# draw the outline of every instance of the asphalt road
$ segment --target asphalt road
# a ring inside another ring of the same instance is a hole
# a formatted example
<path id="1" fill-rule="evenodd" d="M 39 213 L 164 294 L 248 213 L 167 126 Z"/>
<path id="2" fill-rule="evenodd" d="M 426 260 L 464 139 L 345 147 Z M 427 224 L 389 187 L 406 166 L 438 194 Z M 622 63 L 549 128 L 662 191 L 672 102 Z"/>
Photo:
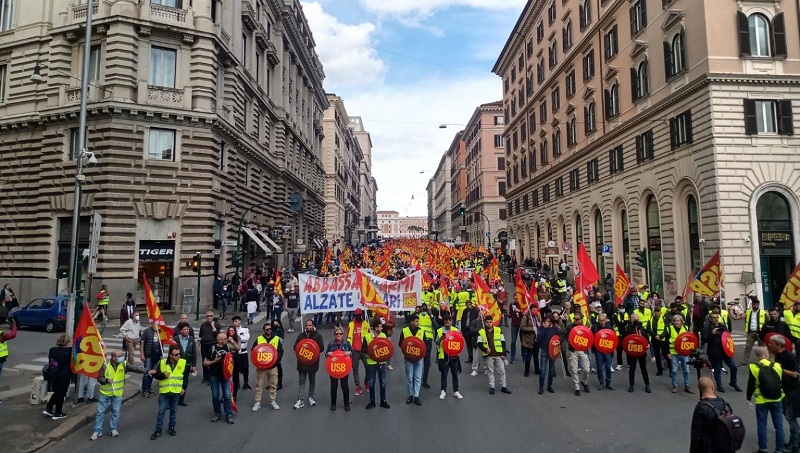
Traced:
<path id="1" fill-rule="evenodd" d="M 199 382 L 200 375 L 191 381 L 187 398 L 190 407 L 179 407 L 176 438 L 165 435 L 154 441 L 150 440 L 157 412 L 157 398 L 138 398 L 123 407 L 120 425 L 121 437 L 114 439 L 106 435 L 96 442 L 89 441 L 92 430 L 88 425 L 59 442 L 48 446 L 45 451 L 90 452 L 100 448 L 107 452 L 139 451 L 150 448 L 207 451 L 230 451 L 243 452 L 273 450 L 330 451 L 331 447 L 389 449 L 394 451 L 433 450 L 448 445 L 467 451 L 491 451 L 528 445 L 539 450 L 556 449 L 561 452 L 679 452 L 688 450 L 691 414 L 699 396 L 681 393 L 673 395 L 667 374 L 656 378 L 653 364 L 649 363 L 653 394 L 645 393 L 638 374 L 636 393 L 627 393 L 627 372 L 624 368 L 611 376 L 617 391 L 597 391 L 596 375 L 590 375 L 591 393 L 576 397 L 571 382 L 559 372 L 554 384 L 556 394 L 537 395 L 538 375 L 524 378 L 521 362 L 508 367 L 508 381 L 514 395 L 489 394 L 487 376 L 470 377 L 468 365 L 460 376 L 463 400 L 457 400 L 449 394 L 445 400 L 439 400 L 439 371 L 433 367 L 430 379 L 433 389 L 422 391 L 422 406 L 405 405 L 406 388 L 401 355 L 393 358 L 394 370 L 388 372 L 388 400 L 392 407 L 366 410 L 367 394 L 351 398 L 352 412 L 343 412 L 341 395 L 337 412 L 330 412 L 329 380 L 323 369 L 317 375 L 316 406 L 293 410 L 298 388 L 295 355 L 290 352 L 284 356 L 284 388 L 278 394 L 279 412 L 265 407 L 256 413 L 251 412 L 253 391 L 242 391 L 238 402 L 240 409 L 235 425 L 209 422 L 213 414 L 209 388 Z M 754 410 L 747 407 L 743 393 L 729 392 L 724 395 L 746 422 L 748 432 L 742 451 L 757 450 Z M 331 327 L 322 327 L 321 332 L 326 343 L 332 339 Z M 287 334 L 287 344 L 292 345 L 296 334 Z M 254 325 L 253 335 L 260 333 L 260 325 Z M 742 375 L 741 386 L 747 381 Z"/>

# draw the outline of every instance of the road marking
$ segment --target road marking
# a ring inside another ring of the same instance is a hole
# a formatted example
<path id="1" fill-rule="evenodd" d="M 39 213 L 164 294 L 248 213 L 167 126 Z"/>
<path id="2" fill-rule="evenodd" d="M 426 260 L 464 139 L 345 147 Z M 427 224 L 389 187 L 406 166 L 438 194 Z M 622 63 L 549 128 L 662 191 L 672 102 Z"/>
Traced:
<path id="1" fill-rule="evenodd" d="M 10 368 L 25 370 L 34 371 L 41 371 L 42 367 L 43 366 L 37 365 L 20 364 Z"/>
<path id="2" fill-rule="evenodd" d="M 49 362 L 49 359 L 45 357 L 41 357 L 39 358 L 33 359 L 33 362 L 41 362 L 45 363 Z"/>
<path id="3" fill-rule="evenodd" d="M 30 384 L 29 386 L 19 387 L 8 390 L 0 393 L 0 399 L 4 399 L 9 398 L 28 393 L 32 390 Z"/>

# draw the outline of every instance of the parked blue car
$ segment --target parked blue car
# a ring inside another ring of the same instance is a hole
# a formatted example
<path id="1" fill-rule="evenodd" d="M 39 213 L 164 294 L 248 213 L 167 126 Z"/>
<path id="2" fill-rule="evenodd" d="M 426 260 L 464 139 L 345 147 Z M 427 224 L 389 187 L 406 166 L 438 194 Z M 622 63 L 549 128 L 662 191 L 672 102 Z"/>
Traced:
<path id="1" fill-rule="evenodd" d="M 19 327 L 20 326 L 43 328 L 50 333 L 60 330 L 66 330 L 67 308 L 68 296 L 56 296 L 52 297 L 38 298 L 33 300 L 26 305 L 12 309 L 9 316 L 13 318 Z"/>

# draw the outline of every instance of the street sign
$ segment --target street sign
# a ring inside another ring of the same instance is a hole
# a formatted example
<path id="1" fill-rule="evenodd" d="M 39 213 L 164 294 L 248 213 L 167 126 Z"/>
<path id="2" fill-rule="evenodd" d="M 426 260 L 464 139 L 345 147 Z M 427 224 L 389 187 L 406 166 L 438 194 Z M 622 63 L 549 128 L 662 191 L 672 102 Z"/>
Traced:
<path id="1" fill-rule="evenodd" d="M 220 255 L 220 249 L 217 248 L 212 250 L 212 255 Z"/>
<path id="2" fill-rule="evenodd" d="M 547 246 L 550 247 L 556 247 L 556 242 L 552 240 L 550 240 L 549 242 L 548 240 Z"/>
<path id="3" fill-rule="evenodd" d="M 235 240 L 224 240 L 220 243 L 222 243 L 222 246 L 230 247 L 234 247 L 237 245 L 237 241 Z"/>
<path id="4" fill-rule="evenodd" d="M 459 230 L 462 231 L 466 231 L 466 226 L 463 226 L 463 225 L 459 227 Z"/>
<path id="5" fill-rule="evenodd" d="M 99 246 L 102 218 L 102 217 L 99 213 L 95 212 L 93 218 L 89 258 L 88 273 L 94 275 L 97 271 L 97 265 L 99 250 Z"/>
<path id="6" fill-rule="evenodd" d="M 304 240 L 302 239 L 297 239 L 296 241 L 296 245 L 302 245 L 304 244 Z"/>
<path id="7" fill-rule="evenodd" d="M 486 232 L 485 235 L 487 238 L 492 236 L 491 235 L 489 232 L 488 232 Z"/>
<path id="8" fill-rule="evenodd" d="M 571 253 L 572 246 L 571 242 L 564 242 L 562 245 L 562 250 L 564 255 L 570 255 Z"/>
<path id="9" fill-rule="evenodd" d="M 603 244 L 602 247 L 602 255 L 606 257 L 610 256 L 611 254 L 611 246 L 606 244 Z"/>

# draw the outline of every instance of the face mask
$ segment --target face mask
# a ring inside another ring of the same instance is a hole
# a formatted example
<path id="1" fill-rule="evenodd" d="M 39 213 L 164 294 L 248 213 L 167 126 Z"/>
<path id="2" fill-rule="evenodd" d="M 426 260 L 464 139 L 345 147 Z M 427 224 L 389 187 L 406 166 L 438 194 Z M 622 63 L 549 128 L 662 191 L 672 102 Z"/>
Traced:
<path id="1" fill-rule="evenodd" d="M 123 363 L 125 359 L 123 358 L 125 357 L 116 357 L 116 361 L 119 365 L 119 363 Z"/>
<path id="2" fill-rule="evenodd" d="M 136 322 L 139 322 L 139 319 L 141 319 L 137 316 L 132 319 Z"/>

